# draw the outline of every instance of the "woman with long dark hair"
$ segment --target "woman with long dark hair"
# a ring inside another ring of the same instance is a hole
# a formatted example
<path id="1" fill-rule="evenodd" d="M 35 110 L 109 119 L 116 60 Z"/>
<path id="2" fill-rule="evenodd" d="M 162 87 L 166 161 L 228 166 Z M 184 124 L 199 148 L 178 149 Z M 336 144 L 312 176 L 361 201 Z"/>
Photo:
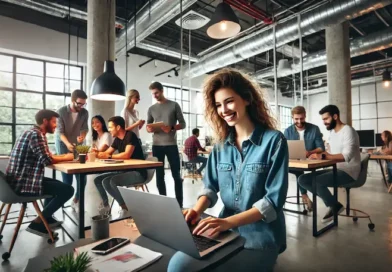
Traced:
<path id="1" fill-rule="evenodd" d="M 386 130 L 381 133 L 381 139 L 383 140 L 384 144 L 380 153 L 384 155 L 392 155 L 392 134 L 390 131 Z M 388 178 L 389 182 L 392 182 L 392 161 L 390 160 L 387 161 L 387 166 Z"/>
<path id="2" fill-rule="evenodd" d="M 215 132 L 218 143 L 214 147 L 208 161 L 204 178 L 204 188 L 193 208 L 184 211 L 185 220 L 191 224 L 195 224 L 206 209 L 214 206 L 218 199 L 218 191 L 224 206 L 218 218 L 211 217 L 201 220 L 194 229 L 193 234 L 198 235 L 203 233 L 212 236 L 228 230 L 238 232 L 245 240 L 245 249 L 226 262 L 220 269 L 230 271 L 271 271 L 279 254 L 286 249 L 286 232 L 283 208 L 286 199 L 288 186 L 288 151 L 287 142 L 282 133 L 276 130 L 276 121 L 271 115 L 266 99 L 259 85 L 244 74 L 236 70 L 230 69 L 223 69 L 209 77 L 204 85 L 205 115 L 207 120 Z M 180 252 L 175 254 L 169 264 L 168 271 L 191 271 L 192 258 Z"/>
<path id="3" fill-rule="evenodd" d="M 108 130 L 104 119 L 101 115 L 97 115 L 92 118 L 91 123 L 92 128 L 93 128 L 92 132 L 93 144 L 93 150 L 100 152 L 104 152 L 105 151 L 110 147 L 112 142 L 112 138 Z"/>

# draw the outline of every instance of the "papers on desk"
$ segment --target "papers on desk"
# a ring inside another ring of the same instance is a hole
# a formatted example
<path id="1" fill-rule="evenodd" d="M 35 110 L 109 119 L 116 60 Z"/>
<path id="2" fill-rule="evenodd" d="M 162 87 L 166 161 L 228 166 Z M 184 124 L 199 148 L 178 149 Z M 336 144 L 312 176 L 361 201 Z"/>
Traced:
<path id="1" fill-rule="evenodd" d="M 76 254 L 80 254 L 86 251 L 92 259 L 91 265 L 87 271 L 90 272 L 112 272 L 110 271 L 128 272 L 139 271 L 149 265 L 153 263 L 162 257 L 162 253 L 155 252 L 145 248 L 132 243 L 122 247 L 106 255 L 101 255 L 91 252 L 91 249 L 97 245 L 97 243 L 94 243 L 82 247 L 76 248 L 75 251 Z"/>

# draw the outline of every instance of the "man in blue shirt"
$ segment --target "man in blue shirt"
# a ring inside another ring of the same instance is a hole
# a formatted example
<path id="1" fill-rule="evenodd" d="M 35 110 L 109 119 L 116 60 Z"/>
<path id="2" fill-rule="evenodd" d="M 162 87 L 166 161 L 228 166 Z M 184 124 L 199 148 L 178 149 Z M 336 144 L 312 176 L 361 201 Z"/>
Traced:
<path id="1" fill-rule="evenodd" d="M 305 144 L 306 152 L 306 156 L 308 157 L 313 154 L 324 152 L 325 150 L 324 141 L 323 143 L 322 135 L 318 126 L 306 122 L 306 111 L 304 107 L 300 106 L 296 106 L 291 111 L 294 124 L 290 126 L 285 130 L 284 134 L 287 140 L 304 140 Z M 307 194 L 307 190 L 302 187 L 298 184 L 302 197 L 304 203 L 306 204 L 309 211 L 312 211 L 312 203 L 310 199 Z M 298 177 L 305 172 L 299 171 L 290 171 L 290 173 L 296 175 L 298 183 Z"/>

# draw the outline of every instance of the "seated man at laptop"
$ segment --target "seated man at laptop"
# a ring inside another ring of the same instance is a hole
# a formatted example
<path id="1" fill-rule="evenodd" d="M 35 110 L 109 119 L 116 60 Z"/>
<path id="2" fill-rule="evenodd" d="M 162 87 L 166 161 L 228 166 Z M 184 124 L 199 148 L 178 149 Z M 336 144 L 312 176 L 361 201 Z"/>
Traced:
<path id="1" fill-rule="evenodd" d="M 9 162 L 6 171 L 6 181 L 17 194 L 23 196 L 29 196 L 50 195 L 54 198 L 45 199 L 44 208 L 42 214 L 51 228 L 58 227 L 61 223 L 52 217 L 55 212 L 60 208 L 73 196 L 74 190 L 72 186 L 59 181 L 44 177 L 45 167 L 52 164 L 65 161 L 72 161 L 74 157 L 72 153 L 61 155 L 52 155 L 49 150 L 46 135 L 48 133 L 52 134 L 55 132 L 57 119 L 59 116 L 56 112 L 49 110 L 40 110 L 35 114 L 36 125 L 22 133 L 17 140 L 11 152 Z M 27 231 L 49 239 L 49 233 L 39 216 L 27 226 Z"/>
<path id="2" fill-rule="evenodd" d="M 284 132 L 284 134 L 287 140 L 302 140 L 305 142 L 306 156 L 308 158 L 311 154 L 320 153 L 325 151 L 325 147 L 319 127 L 310 123 L 306 123 L 306 111 L 304 107 L 300 106 L 296 106 L 291 111 L 293 122 L 294 124 L 288 127 Z M 299 185 L 300 192 L 302 197 L 303 201 L 307 206 L 308 211 L 312 211 L 312 202 L 308 196 L 306 189 Z M 298 177 L 305 173 L 302 171 L 289 171 L 296 176 L 298 183 Z"/>
<path id="3" fill-rule="evenodd" d="M 358 178 L 361 168 L 361 161 L 359 139 L 358 135 L 354 129 L 340 120 L 340 112 L 336 105 L 329 105 L 321 109 L 319 112 L 326 127 L 331 133 L 329 139 L 329 150 L 320 154 L 312 154 L 309 159 L 322 159 L 333 160 L 337 162 L 337 186 L 354 182 Z M 329 209 L 322 221 L 327 222 L 332 221 L 335 213 L 340 214 L 344 209 L 342 204 L 335 200 L 328 188 L 333 186 L 334 179 L 333 174 L 333 170 L 316 171 L 317 194 L 324 202 Z M 310 191 L 312 191 L 312 174 L 306 174 L 299 177 L 299 182 L 301 186 Z"/>
<path id="4" fill-rule="evenodd" d="M 188 158 L 189 162 L 200 163 L 202 163 L 201 167 L 197 170 L 197 174 L 201 175 L 201 174 L 207 163 L 207 159 L 206 157 L 198 156 L 197 152 L 200 150 L 201 151 L 207 151 L 203 148 L 202 148 L 198 139 L 199 135 L 199 131 L 200 132 L 198 128 L 194 128 L 192 131 L 193 135 L 186 139 L 184 146 L 184 152 L 185 154 Z"/>
<path id="5" fill-rule="evenodd" d="M 100 152 L 96 155 L 101 159 L 120 159 L 124 160 L 129 159 L 135 159 L 144 160 L 144 154 L 138 138 L 134 132 L 125 130 L 125 121 L 121 116 L 116 116 L 109 119 L 108 124 L 108 129 L 114 139 L 112 145 L 104 152 Z M 108 173 L 100 175 L 93 180 L 103 201 L 99 209 L 100 209 L 101 213 L 110 213 L 110 208 L 108 198 L 106 191 L 117 201 L 122 209 L 120 212 L 120 216 L 124 215 L 128 209 L 117 187 L 118 186 L 129 186 L 142 183 L 147 179 L 147 169 L 140 169 L 138 170 L 113 173 Z M 112 154 L 117 150 L 119 154 Z"/>

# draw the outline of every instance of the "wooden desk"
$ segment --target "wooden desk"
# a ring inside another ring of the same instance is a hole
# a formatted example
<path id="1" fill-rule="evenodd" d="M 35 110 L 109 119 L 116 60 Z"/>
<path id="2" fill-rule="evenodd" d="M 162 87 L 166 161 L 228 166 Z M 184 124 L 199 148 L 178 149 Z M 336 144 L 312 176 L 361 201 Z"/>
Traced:
<path id="1" fill-rule="evenodd" d="M 85 215 L 84 191 L 87 174 L 98 174 L 102 173 L 122 171 L 136 169 L 150 169 L 155 168 L 162 167 L 163 164 L 161 162 L 157 162 L 141 160 L 136 160 L 132 159 L 130 160 L 126 160 L 122 163 L 114 164 L 106 164 L 98 161 L 94 162 L 86 162 L 85 164 L 65 162 L 51 165 L 46 167 L 53 170 L 53 176 L 55 179 L 55 171 L 59 171 L 68 174 L 75 174 L 79 175 L 79 181 L 77 185 L 80 193 L 79 206 L 79 221 L 78 219 L 79 239 L 86 237 L 85 236 L 85 222 L 84 213 Z"/>
<path id="2" fill-rule="evenodd" d="M 382 164 L 382 160 L 391 160 L 392 162 L 392 155 L 379 155 L 371 154 L 370 156 L 370 160 L 376 160 L 378 163 L 379 164 L 383 179 L 385 185 L 388 189 L 388 193 L 392 192 L 392 182 L 390 185 L 389 183 L 386 179 L 384 170 Z"/>
<path id="3" fill-rule="evenodd" d="M 338 217 L 335 213 L 333 222 L 320 230 L 317 229 L 317 193 L 316 174 L 316 170 L 322 168 L 329 167 L 333 167 L 334 181 L 334 195 L 336 202 L 338 198 L 337 183 L 337 173 L 336 162 L 331 160 L 289 160 L 289 170 L 296 171 L 311 171 L 312 176 L 313 176 L 312 180 L 313 198 L 313 236 L 317 237 L 324 233 L 330 229 L 338 225 Z"/>

